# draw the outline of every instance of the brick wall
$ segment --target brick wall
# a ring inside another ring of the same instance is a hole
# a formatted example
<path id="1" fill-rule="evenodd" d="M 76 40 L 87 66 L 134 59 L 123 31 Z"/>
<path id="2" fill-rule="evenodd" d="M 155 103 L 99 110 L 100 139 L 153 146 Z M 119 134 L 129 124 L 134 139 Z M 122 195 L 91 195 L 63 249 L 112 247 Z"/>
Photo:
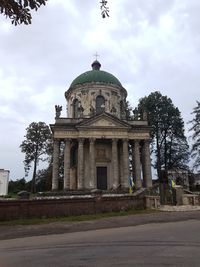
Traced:
<path id="1" fill-rule="evenodd" d="M 0 221 L 9 220 L 21 218 L 37 218 L 48 217 L 67 216 L 74 215 L 93 214 L 97 213 L 117 211 L 133 209 L 145 209 L 145 197 L 137 197 L 129 195 L 117 196 L 109 196 L 95 195 L 97 196 L 81 197 L 66 198 L 48 199 L 43 198 L 32 200 L 0 200 Z"/>

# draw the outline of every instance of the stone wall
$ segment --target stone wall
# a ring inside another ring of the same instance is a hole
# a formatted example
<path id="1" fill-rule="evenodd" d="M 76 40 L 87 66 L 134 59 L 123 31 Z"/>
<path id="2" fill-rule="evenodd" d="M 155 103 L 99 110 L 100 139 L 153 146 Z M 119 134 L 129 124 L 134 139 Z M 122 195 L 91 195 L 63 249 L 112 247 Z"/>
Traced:
<path id="1" fill-rule="evenodd" d="M 118 211 L 122 211 L 133 209 L 146 209 L 146 201 L 144 196 L 134 196 L 126 194 L 124 195 L 97 195 L 93 196 L 89 195 L 85 196 L 78 196 L 59 198 L 46 199 L 44 198 L 32 200 L 0 200 L 0 220 L 10 220 L 22 218 L 33 218 L 54 217 L 76 215 L 91 214 L 107 212 Z M 153 199 L 151 203 L 156 203 Z M 150 208 L 149 205 L 150 202 L 148 202 L 148 208 Z"/>
<path id="2" fill-rule="evenodd" d="M 105 101 L 105 112 L 110 113 L 118 117 L 119 118 L 121 117 L 120 102 L 125 100 L 126 96 L 126 91 L 122 88 L 115 85 L 109 84 L 104 85 L 93 83 L 88 83 L 90 84 L 85 84 L 77 85 L 73 90 L 69 90 L 66 95 L 68 107 L 68 112 L 67 116 L 70 118 L 74 117 L 73 116 L 73 102 L 76 98 L 79 102 L 79 107 L 82 106 L 83 110 L 83 117 L 90 117 L 95 114 L 90 113 L 92 112 L 91 111 L 96 109 L 96 98 L 98 95 L 102 95 L 104 97 Z M 114 113 L 112 112 L 113 108 L 116 109 Z"/>
<path id="3" fill-rule="evenodd" d="M 183 205 L 200 205 L 200 195 L 188 194 L 183 194 L 182 199 Z"/>

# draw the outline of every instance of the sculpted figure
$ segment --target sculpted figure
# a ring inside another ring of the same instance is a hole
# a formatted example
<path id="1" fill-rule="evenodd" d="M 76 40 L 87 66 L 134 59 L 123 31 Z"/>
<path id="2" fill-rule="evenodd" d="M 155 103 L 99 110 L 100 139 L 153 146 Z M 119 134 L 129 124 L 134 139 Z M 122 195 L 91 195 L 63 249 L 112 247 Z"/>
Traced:
<path id="1" fill-rule="evenodd" d="M 115 107 L 113 106 L 112 105 L 111 113 L 114 113 L 114 115 L 117 111 Z"/>
<path id="2" fill-rule="evenodd" d="M 91 104 L 90 107 L 90 114 L 92 117 L 95 113 L 95 110 L 93 106 Z"/>
<path id="3" fill-rule="evenodd" d="M 62 109 L 62 106 L 56 105 L 55 104 L 56 118 L 56 119 L 60 117 Z"/>
<path id="4" fill-rule="evenodd" d="M 139 119 L 139 113 L 137 108 L 136 107 L 133 111 L 134 119 L 137 120 Z"/>
<path id="5" fill-rule="evenodd" d="M 84 109 L 81 104 L 79 108 L 80 116 L 80 117 L 84 117 L 83 116 Z"/>
<path id="6" fill-rule="evenodd" d="M 147 120 L 148 118 L 147 113 L 144 109 L 143 114 L 143 120 Z"/>

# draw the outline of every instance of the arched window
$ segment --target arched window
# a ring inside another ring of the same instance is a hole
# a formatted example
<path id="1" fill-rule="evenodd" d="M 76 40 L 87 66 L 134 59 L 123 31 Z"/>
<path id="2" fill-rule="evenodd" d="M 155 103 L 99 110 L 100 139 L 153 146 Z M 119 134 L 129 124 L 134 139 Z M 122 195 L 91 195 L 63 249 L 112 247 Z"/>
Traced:
<path id="1" fill-rule="evenodd" d="M 103 96 L 100 95 L 96 97 L 96 114 L 100 114 L 100 113 L 104 112 L 105 108 L 105 100 Z"/>
<path id="2" fill-rule="evenodd" d="M 74 99 L 73 104 L 73 118 L 78 118 L 79 116 L 79 103 L 78 99 Z"/>

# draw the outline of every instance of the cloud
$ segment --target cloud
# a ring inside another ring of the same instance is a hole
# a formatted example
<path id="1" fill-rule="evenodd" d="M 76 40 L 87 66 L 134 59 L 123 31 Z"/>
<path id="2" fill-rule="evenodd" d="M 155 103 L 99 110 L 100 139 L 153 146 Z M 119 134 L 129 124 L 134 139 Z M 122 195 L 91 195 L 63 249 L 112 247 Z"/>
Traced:
<path id="1" fill-rule="evenodd" d="M 200 85 L 198 69 L 200 61 L 200 37 L 199 33 L 200 21 L 199 14 L 200 2 L 196 0 L 184 0 L 180 1 L 170 0 L 109 0 L 110 17 L 105 19 L 101 18 L 99 1 L 65 0 L 50 0 L 45 7 L 41 7 L 37 12 L 33 12 L 33 21 L 31 26 L 14 26 L 1 15 L 0 20 L 0 57 L 1 61 L 0 72 L 0 122 L 3 129 L 0 134 L 0 148 L 3 152 L 0 156 L 1 168 L 7 168 L 11 170 L 11 178 L 23 177 L 23 155 L 20 151 L 19 146 L 23 139 L 26 127 L 33 121 L 44 121 L 48 123 L 54 123 L 54 105 L 58 104 L 66 107 L 64 93 L 69 87 L 73 79 L 82 73 L 90 69 L 96 50 L 100 56 L 100 61 L 103 69 L 114 74 L 128 91 L 128 99 L 133 106 L 137 105 L 139 98 L 149 94 L 153 91 L 158 90 L 172 99 L 174 104 L 179 107 L 186 123 L 191 117 L 190 113 L 200 96 L 199 89 Z M 66 115 L 64 107 L 62 116 Z"/>

